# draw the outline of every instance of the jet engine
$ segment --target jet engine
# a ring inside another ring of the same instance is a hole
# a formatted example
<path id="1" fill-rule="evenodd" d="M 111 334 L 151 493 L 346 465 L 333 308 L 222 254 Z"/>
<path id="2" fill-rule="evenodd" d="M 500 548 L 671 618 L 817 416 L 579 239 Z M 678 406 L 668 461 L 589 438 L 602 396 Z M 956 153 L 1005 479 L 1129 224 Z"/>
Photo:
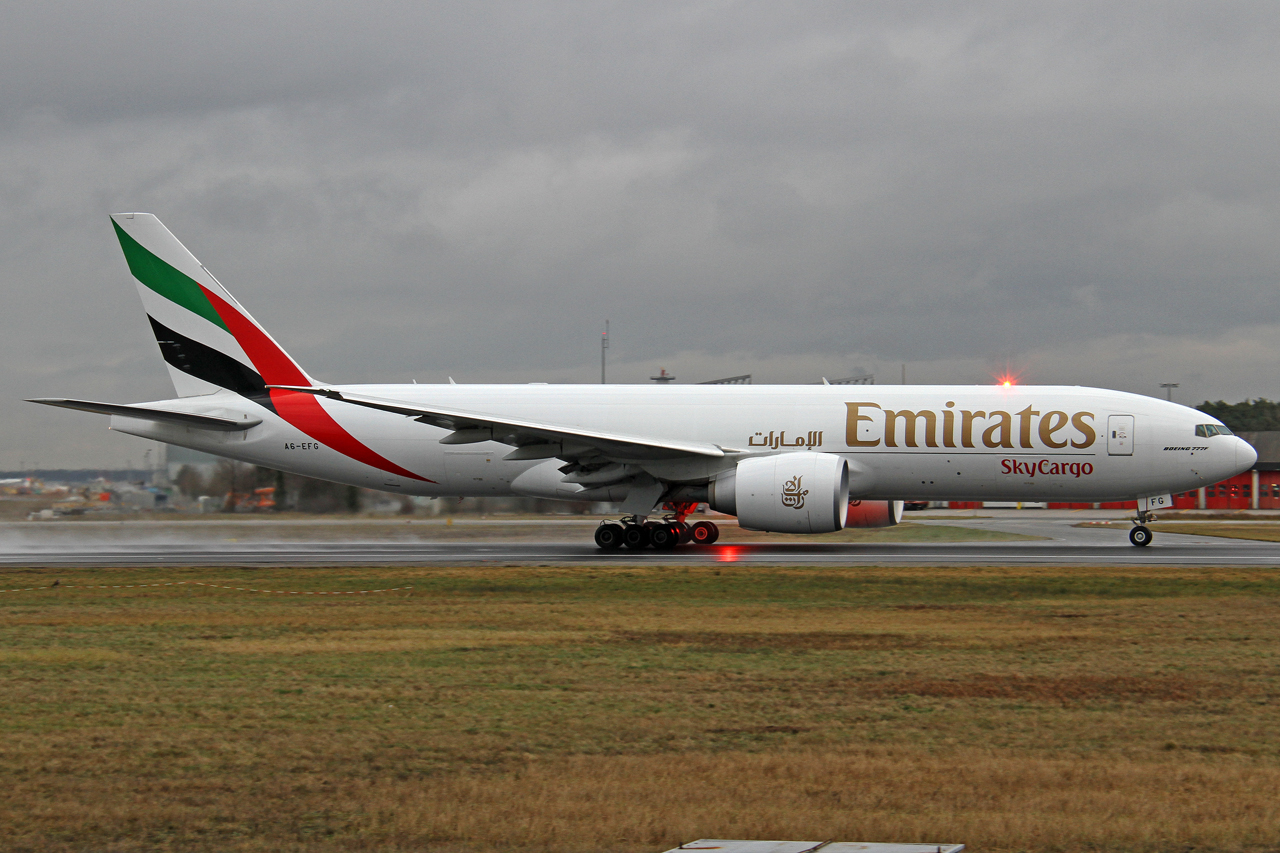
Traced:
<path id="1" fill-rule="evenodd" d="M 849 489 L 849 474 L 847 462 L 841 456 L 807 451 L 799 451 L 770 456 L 750 458 L 738 463 L 735 470 L 713 480 L 708 487 L 708 501 L 712 509 L 737 516 L 742 528 L 783 533 L 824 533 L 839 530 L 845 526 Z"/>
<path id="2" fill-rule="evenodd" d="M 846 528 L 875 528 L 892 526 L 897 524 L 901 521 L 904 507 L 904 501 L 884 501 L 854 500 L 849 502 L 845 523 Z"/>

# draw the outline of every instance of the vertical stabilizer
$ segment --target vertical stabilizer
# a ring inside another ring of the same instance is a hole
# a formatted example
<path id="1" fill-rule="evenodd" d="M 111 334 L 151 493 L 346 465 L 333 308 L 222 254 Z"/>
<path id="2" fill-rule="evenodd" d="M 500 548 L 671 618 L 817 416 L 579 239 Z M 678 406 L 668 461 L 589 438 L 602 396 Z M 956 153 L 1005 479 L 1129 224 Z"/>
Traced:
<path id="1" fill-rule="evenodd" d="M 310 385 L 315 383 L 154 215 L 147 213 L 121 213 L 111 217 L 130 270 L 136 280 L 139 294 L 179 397 L 209 394 L 223 388 L 254 399 L 268 400 L 266 385 Z"/>

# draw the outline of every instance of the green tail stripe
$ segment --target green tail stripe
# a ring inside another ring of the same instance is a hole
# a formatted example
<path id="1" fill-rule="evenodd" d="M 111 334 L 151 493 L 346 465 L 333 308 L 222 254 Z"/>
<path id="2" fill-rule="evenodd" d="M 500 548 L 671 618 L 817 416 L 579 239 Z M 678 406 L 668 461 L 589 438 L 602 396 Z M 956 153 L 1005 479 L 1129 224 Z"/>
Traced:
<path id="1" fill-rule="evenodd" d="M 174 268 L 149 251 L 124 231 L 113 220 L 113 224 L 131 272 L 143 284 L 162 296 L 228 331 L 227 327 L 202 291 L 198 283 Z"/>

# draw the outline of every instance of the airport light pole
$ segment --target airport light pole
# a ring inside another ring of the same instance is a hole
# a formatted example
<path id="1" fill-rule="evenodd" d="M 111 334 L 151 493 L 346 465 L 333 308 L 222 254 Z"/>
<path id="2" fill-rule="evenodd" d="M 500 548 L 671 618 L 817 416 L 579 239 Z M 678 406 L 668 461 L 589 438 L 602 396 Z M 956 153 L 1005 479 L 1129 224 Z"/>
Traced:
<path id="1" fill-rule="evenodd" d="M 605 329 L 602 336 L 601 357 L 601 384 L 606 384 L 606 354 L 609 347 L 609 320 L 606 318 Z"/>
<path id="2" fill-rule="evenodd" d="M 1180 383 L 1160 383 L 1159 387 L 1166 389 L 1167 395 L 1167 400 L 1171 402 L 1172 400 L 1172 393 L 1173 389 L 1180 387 Z"/>

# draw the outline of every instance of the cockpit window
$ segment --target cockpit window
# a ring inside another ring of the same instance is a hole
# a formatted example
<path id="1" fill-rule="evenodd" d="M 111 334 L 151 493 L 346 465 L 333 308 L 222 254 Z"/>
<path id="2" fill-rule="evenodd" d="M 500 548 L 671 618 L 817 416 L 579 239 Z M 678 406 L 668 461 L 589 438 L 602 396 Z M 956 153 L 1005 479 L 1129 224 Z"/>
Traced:
<path id="1" fill-rule="evenodd" d="M 1229 436 L 1233 434 L 1231 430 L 1225 426 L 1221 425 L 1216 425 L 1217 434 L 1221 435 L 1225 435 Z"/>
<path id="2" fill-rule="evenodd" d="M 1221 425 L 1209 424 L 1196 425 L 1195 432 L 1196 436 L 1205 438 L 1220 435 L 1225 435 L 1229 436 L 1233 434 L 1227 427 Z"/>

